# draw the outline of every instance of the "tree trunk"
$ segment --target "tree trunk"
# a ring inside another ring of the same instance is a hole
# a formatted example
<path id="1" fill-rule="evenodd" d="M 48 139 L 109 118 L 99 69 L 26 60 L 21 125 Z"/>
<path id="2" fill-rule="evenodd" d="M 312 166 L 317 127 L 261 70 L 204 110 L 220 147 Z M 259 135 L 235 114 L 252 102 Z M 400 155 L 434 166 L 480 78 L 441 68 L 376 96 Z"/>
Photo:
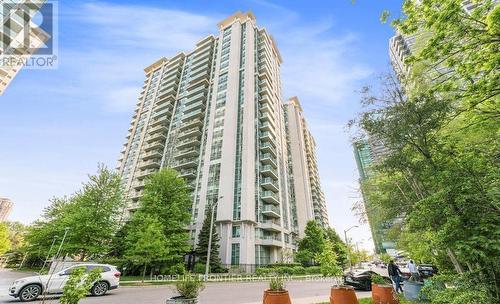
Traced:
<path id="1" fill-rule="evenodd" d="M 143 271 L 142 279 L 142 283 L 144 283 L 146 270 L 147 266 L 147 263 L 145 263 Z"/>
<path id="2" fill-rule="evenodd" d="M 449 257 L 454 266 L 457 273 L 461 274 L 463 273 L 463 269 L 459 262 L 458 261 L 455 255 L 451 249 L 447 248 L 446 250 Z"/>

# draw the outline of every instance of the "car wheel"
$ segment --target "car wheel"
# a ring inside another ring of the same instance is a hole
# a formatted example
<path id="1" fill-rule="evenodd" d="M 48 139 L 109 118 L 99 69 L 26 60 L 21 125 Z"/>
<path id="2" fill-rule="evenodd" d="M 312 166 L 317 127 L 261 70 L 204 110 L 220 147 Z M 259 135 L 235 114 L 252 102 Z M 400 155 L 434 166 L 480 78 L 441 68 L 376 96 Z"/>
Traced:
<path id="1" fill-rule="evenodd" d="M 365 285 L 365 286 L 364 290 L 367 291 L 371 291 L 372 286 L 371 288 L 371 282 L 367 282 Z"/>
<path id="2" fill-rule="evenodd" d="M 41 293 L 41 289 L 42 290 L 40 286 L 35 284 L 31 284 L 22 288 L 20 292 L 19 293 L 19 297 L 20 301 L 24 302 L 28 301 L 32 301 L 36 300 Z"/>
<path id="3" fill-rule="evenodd" d="M 109 288 L 108 283 L 107 283 L 103 281 L 99 281 L 101 282 L 96 282 L 93 286 L 91 291 L 92 295 L 97 296 L 103 296 L 107 292 Z"/>

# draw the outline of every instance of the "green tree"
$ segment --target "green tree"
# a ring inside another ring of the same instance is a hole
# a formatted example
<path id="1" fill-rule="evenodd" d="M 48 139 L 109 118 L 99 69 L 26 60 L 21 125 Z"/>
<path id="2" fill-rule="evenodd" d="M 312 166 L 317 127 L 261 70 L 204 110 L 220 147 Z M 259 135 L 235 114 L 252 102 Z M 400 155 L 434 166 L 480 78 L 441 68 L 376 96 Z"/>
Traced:
<path id="1" fill-rule="evenodd" d="M 191 191 L 185 180 L 181 178 L 175 170 L 171 169 L 164 169 L 148 177 L 145 184 L 143 195 L 139 201 L 139 207 L 133 214 L 131 220 L 132 224 L 127 230 L 127 235 L 132 235 L 131 239 L 137 238 L 144 226 L 139 223 L 145 219 L 155 222 L 154 228 L 159 231 L 149 231 L 150 236 L 162 234 L 164 241 L 164 250 L 162 253 L 161 265 L 166 266 L 172 266 L 183 262 L 183 255 L 190 250 L 188 230 L 186 228 L 190 222 L 191 215 L 190 211 L 192 203 L 190 193 Z"/>
<path id="2" fill-rule="evenodd" d="M 63 294 L 60 299 L 60 304 L 78 304 L 81 299 L 85 298 L 91 289 L 94 283 L 100 279 L 101 275 L 102 269 L 96 268 L 87 273 L 85 267 L 78 267 L 73 270 L 70 275 L 67 282 L 63 288 Z"/>
<path id="3" fill-rule="evenodd" d="M 425 241 L 432 241 L 432 253 L 437 256 L 436 261 L 443 261 L 442 257 L 448 257 L 456 271 L 483 269 L 484 277 L 497 277 L 498 262 L 494 257 L 499 255 L 500 211 L 498 189 L 499 168 L 491 165 L 499 148 L 497 138 L 498 124 L 483 116 L 474 109 L 464 111 L 460 104 L 445 94 L 435 94 L 427 89 L 431 86 L 423 78 L 404 87 L 404 92 L 394 80 L 384 85 L 385 95 L 372 94 L 363 99 L 366 110 L 359 118 L 358 125 L 364 132 L 382 141 L 389 152 L 382 161 L 373 167 L 373 174 L 362 186 L 372 209 L 381 220 L 405 219 L 399 233 L 405 232 L 407 238 L 413 234 L 424 237 L 412 237 L 413 243 L 403 241 L 398 244 L 403 249 L 418 255 L 416 248 L 425 250 Z M 449 265 L 442 264 L 443 269 Z"/>
<path id="4" fill-rule="evenodd" d="M 347 263 L 347 246 L 334 229 L 328 226 L 325 230 L 325 235 L 328 241 L 333 245 L 333 249 L 337 256 L 337 259 L 340 265 L 344 267 Z"/>
<path id="5" fill-rule="evenodd" d="M 8 251 L 9 251 L 11 247 L 11 243 L 9 237 L 9 233 L 8 226 L 4 223 L 0 223 L 0 255 L 2 255 Z"/>
<path id="6" fill-rule="evenodd" d="M 147 266 L 156 263 L 166 260 L 169 255 L 169 248 L 168 241 L 163 232 L 164 227 L 160 221 L 155 217 L 140 214 L 142 215 L 135 216 L 133 220 L 134 222 L 133 228 L 126 237 L 127 248 L 124 257 L 139 265 L 143 265 L 143 271 L 142 276 L 144 281 Z"/>
<path id="7" fill-rule="evenodd" d="M 323 229 L 319 224 L 312 220 L 312 221 L 307 222 L 305 229 L 305 234 L 304 238 L 299 241 L 298 246 L 298 251 L 295 257 L 297 261 L 305 265 L 311 265 L 316 264 L 317 261 L 315 260 L 316 256 L 322 252 L 325 242 L 325 233 Z"/>
<path id="8" fill-rule="evenodd" d="M 500 78 L 500 61 L 498 57 L 500 50 L 500 7 L 497 2 L 492 0 L 474 1 L 475 7 L 469 12 L 463 10 L 463 0 L 429 0 L 421 2 L 406 0 L 403 6 L 404 17 L 394 21 L 392 25 L 405 34 L 418 34 L 425 33 L 423 41 L 419 41 L 419 51 L 408 61 L 432 82 L 431 89 L 435 92 L 451 96 L 453 100 L 459 100 L 461 109 L 465 111 L 473 109 L 479 113 L 493 119 L 499 115 L 498 99 Z"/>
<path id="9" fill-rule="evenodd" d="M 19 222 L 11 221 L 13 222 L 6 222 L 6 224 L 8 228 L 9 234 L 9 238 L 11 245 L 11 250 L 14 251 L 18 251 L 22 249 L 25 245 L 25 236 L 27 232 L 27 226 Z"/>
<path id="10" fill-rule="evenodd" d="M 196 255 L 199 259 L 199 263 L 205 264 L 207 260 L 208 252 L 208 244 L 210 235 L 211 213 L 211 206 L 207 206 L 203 223 L 202 227 L 198 236 L 198 242 L 196 248 Z M 215 220 L 212 227 L 212 237 L 210 259 L 210 272 L 220 272 L 222 269 L 222 263 L 219 255 L 220 239 L 216 229 Z"/>
<path id="11" fill-rule="evenodd" d="M 342 274 L 342 269 L 339 265 L 338 257 L 334 250 L 333 244 L 327 239 L 324 243 L 321 253 L 316 254 L 315 260 L 320 264 L 321 274 L 324 276 L 338 276 Z"/>
<path id="12" fill-rule="evenodd" d="M 41 220 L 36 221 L 27 233 L 26 238 L 31 247 L 36 248 L 42 256 L 47 254 L 54 238 L 62 239 L 67 227 L 68 231 L 62 252 L 81 260 L 91 259 L 106 254 L 110 249 L 111 241 L 119 227 L 118 220 L 123 208 L 123 201 L 120 177 L 100 164 L 97 174 L 89 176 L 89 181 L 83 184 L 82 188 L 70 197 L 56 198 L 52 199 L 50 206 L 45 209 Z"/>

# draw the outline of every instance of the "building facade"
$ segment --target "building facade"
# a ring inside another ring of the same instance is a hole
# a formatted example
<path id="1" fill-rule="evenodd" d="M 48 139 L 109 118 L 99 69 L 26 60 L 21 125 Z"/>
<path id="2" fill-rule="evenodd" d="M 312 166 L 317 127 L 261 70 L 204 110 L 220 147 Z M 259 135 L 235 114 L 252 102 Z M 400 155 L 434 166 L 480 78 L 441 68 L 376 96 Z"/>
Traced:
<path id="1" fill-rule="evenodd" d="M 0 33 L 2 34 L 0 40 L 0 94 L 1 96 L 7 87 L 23 66 L 22 62 L 27 61 L 36 50 L 43 46 L 45 42 L 49 39 L 49 35 L 41 29 L 37 27 L 27 27 L 27 24 L 47 0 L 0 0 Z"/>
<path id="2" fill-rule="evenodd" d="M 13 206 L 13 204 L 11 200 L 7 198 L 4 198 L 0 197 L 0 222 L 2 222 L 7 221 L 10 214 L 12 210 Z"/>
<path id="3" fill-rule="evenodd" d="M 370 200 L 367 195 L 369 190 L 364 185 L 366 181 L 373 177 L 372 166 L 383 160 L 384 156 L 387 155 L 387 149 L 380 140 L 378 140 L 370 136 L 368 139 L 355 141 L 353 145 L 354 149 L 354 154 L 360 178 L 359 180 L 362 197 L 368 221 L 371 231 L 376 253 L 382 253 L 395 248 L 395 243 L 390 239 L 387 236 L 388 231 L 398 219 L 387 221 L 381 221 L 377 215 L 377 211 L 372 205 Z"/>
<path id="4" fill-rule="evenodd" d="M 146 177 L 164 167 L 176 169 L 192 188 L 192 206 L 191 243 L 196 244 L 208 203 L 217 202 L 216 215 L 217 230 L 220 236 L 220 254 L 223 264 L 263 265 L 280 260 L 296 249 L 295 241 L 303 229 L 300 223 L 315 219 L 314 205 L 306 208 L 303 204 L 311 204 L 312 190 L 308 187 L 307 200 L 297 200 L 290 184 L 292 162 L 286 125 L 287 107 L 283 105 L 281 93 L 280 67 L 282 59 L 274 40 L 264 28 L 259 28 L 252 13 L 239 12 L 218 23 L 219 34 L 201 39 L 192 52 L 178 54 L 169 59 L 162 58 L 145 69 L 146 77 L 120 158 L 119 170 L 130 199 L 128 212 L 133 212 L 142 193 Z M 328 224 L 324 199 L 317 176 L 315 157 L 311 155 L 311 169 L 316 173 L 314 177 L 319 218 L 324 226 Z M 314 143 L 308 131 L 309 154 L 314 156 Z M 303 214 L 297 210 L 311 209 Z"/>
<path id="5" fill-rule="evenodd" d="M 306 223 L 313 218 L 322 226 L 326 228 L 329 224 L 325 197 L 321 187 L 316 157 L 316 143 L 307 125 L 301 105 L 297 97 L 292 97 L 284 104 L 285 112 L 285 120 L 290 177 L 289 177 L 292 199 L 303 203 L 297 205 L 297 224 L 299 228 L 299 237 L 302 238 Z"/>

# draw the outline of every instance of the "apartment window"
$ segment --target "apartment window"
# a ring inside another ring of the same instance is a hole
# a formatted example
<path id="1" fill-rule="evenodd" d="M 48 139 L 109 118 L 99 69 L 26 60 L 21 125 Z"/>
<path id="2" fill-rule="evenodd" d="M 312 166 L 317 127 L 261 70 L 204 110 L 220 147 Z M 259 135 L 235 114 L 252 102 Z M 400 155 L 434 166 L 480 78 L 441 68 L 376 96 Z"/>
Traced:
<path id="1" fill-rule="evenodd" d="M 235 238 L 239 238 L 240 236 L 240 231 L 241 227 L 239 226 L 232 226 L 232 237 Z"/>
<path id="2" fill-rule="evenodd" d="M 233 245 L 232 243 L 231 258 L 231 264 L 234 265 L 239 265 L 240 255 L 240 244 L 238 243 L 234 243 Z"/>

